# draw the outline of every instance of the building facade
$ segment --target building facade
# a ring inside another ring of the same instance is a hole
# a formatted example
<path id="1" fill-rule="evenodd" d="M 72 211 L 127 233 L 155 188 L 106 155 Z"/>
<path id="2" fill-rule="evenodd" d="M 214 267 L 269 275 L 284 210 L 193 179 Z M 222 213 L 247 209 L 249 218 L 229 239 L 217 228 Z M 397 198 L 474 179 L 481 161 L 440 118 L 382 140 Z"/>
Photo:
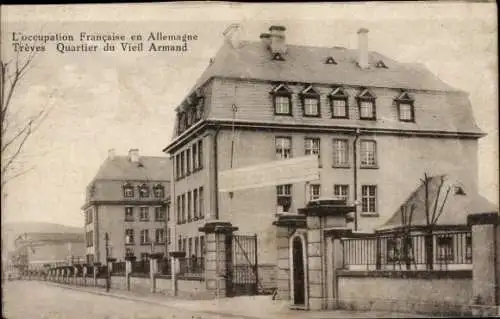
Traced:
<path id="1" fill-rule="evenodd" d="M 355 221 L 349 226 L 359 231 L 372 231 L 386 221 L 419 183 L 424 173 L 451 175 L 472 191 L 477 191 L 477 140 L 484 135 L 475 122 L 467 93 L 451 87 L 437 78 L 422 65 L 400 63 L 368 49 L 368 29 L 359 29 L 358 36 L 359 46 L 356 50 L 339 47 L 312 47 L 287 44 L 284 26 L 272 26 L 269 33 L 262 33 L 260 42 L 238 41 L 237 28 L 227 30 L 225 43 L 177 110 L 177 121 L 173 139 L 164 150 L 171 158 L 173 175 L 171 192 L 172 214 L 171 250 L 184 250 L 190 254 L 202 235 L 197 230 L 208 220 L 230 221 L 242 233 L 258 233 L 259 263 L 274 263 L 276 259 L 276 230 L 272 224 L 276 214 L 297 212 L 311 200 L 326 197 L 344 198 L 356 205 Z M 223 193 L 218 191 L 218 175 L 221 171 L 291 158 L 317 154 L 319 162 L 319 180 Z"/>
<path id="2" fill-rule="evenodd" d="M 85 233 L 86 255 L 88 263 L 97 262 L 105 263 L 107 257 L 123 260 L 126 255 L 133 255 L 139 258 L 148 258 L 149 253 L 166 253 L 168 233 L 167 221 L 169 217 L 169 202 L 168 197 L 169 191 L 170 167 L 168 158 L 145 156 L 140 156 L 138 149 L 130 149 L 128 156 L 116 156 L 114 150 L 109 151 L 108 157 L 102 165 L 94 178 L 87 188 L 87 197 L 82 209 L 85 216 Z M 106 244 L 106 232 L 109 238 Z"/>

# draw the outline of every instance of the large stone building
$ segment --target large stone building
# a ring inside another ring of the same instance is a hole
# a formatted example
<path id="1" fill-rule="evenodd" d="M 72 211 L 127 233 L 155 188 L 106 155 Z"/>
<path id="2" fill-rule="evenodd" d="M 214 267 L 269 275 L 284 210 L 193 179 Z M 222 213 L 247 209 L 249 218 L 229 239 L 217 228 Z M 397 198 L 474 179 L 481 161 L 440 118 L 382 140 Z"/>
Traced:
<path id="1" fill-rule="evenodd" d="M 130 149 L 128 156 L 116 156 L 114 150 L 110 150 L 108 157 L 101 166 L 95 177 L 88 186 L 86 202 L 82 208 L 85 215 L 85 237 L 87 261 L 104 263 L 106 259 L 106 247 L 105 234 L 108 233 L 108 257 L 123 260 L 126 255 L 133 255 L 139 258 L 147 258 L 148 253 L 157 252 L 166 253 L 168 206 L 170 167 L 168 158 L 145 156 L 139 156 L 139 149 Z"/>
<path id="2" fill-rule="evenodd" d="M 277 212 L 297 213 L 309 200 L 321 197 L 341 197 L 357 205 L 356 217 L 351 227 L 361 231 L 370 231 L 384 223 L 415 188 L 424 174 L 448 174 L 459 180 L 462 186 L 477 192 L 477 140 L 484 135 L 475 122 L 468 94 L 444 83 L 422 65 L 401 63 L 368 49 L 368 29 L 359 29 L 358 34 L 359 47 L 355 49 L 334 46 L 316 47 L 287 44 L 284 26 L 272 26 L 269 33 L 262 34 L 259 41 L 238 41 L 237 28 L 227 30 L 224 44 L 176 111 L 177 121 L 173 139 L 164 150 L 171 157 L 173 173 L 171 194 L 172 210 L 172 249 L 193 250 L 201 235 L 198 230 L 207 220 L 229 221 L 243 233 L 258 233 L 260 263 L 275 262 L 275 228 L 272 224 Z M 319 154 L 320 179 L 313 181 L 223 193 L 218 191 L 218 175 L 221 171 L 306 155 Z"/>

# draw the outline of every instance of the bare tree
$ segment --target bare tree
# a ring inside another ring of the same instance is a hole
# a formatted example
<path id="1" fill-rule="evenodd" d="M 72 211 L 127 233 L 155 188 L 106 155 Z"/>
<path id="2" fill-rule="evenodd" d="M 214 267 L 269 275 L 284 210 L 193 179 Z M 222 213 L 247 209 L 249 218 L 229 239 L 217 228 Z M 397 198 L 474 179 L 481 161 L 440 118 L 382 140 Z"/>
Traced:
<path id="1" fill-rule="evenodd" d="M 6 62 L 1 60 L 0 97 L 0 107 L 1 155 L 1 180 L 2 194 L 4 194 L 4 186 L 11 180 L 28 172 L 32 168 L 27 168 L 19 162 L 20 156 L 22 154 L 27 141 L 32 137 L 34 133 L 49 113 L 49 109 L 44 105 L 39 106 L 36 110 L 26 116 L 20 116 L 25 106 L 13 103 L 16 92 L 21 84 L 23 79 L 31 68 L 35 55 L 33 52 L 23 58 L 19 53 L 14 58 Z"/>

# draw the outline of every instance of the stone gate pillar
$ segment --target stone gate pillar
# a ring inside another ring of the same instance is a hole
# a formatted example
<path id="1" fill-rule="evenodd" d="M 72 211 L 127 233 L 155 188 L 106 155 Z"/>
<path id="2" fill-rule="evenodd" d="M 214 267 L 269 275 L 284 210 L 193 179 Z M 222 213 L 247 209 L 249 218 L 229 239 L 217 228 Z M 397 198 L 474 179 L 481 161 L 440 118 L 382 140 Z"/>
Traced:
<path id="1" fill-rule="evenodd" d="M 130 275 L 132 272 L 132 264 L 136 259 L 137 258 L 133 255 L 126 255 L 125 258 L 125 272 L 126 286 L 128 291 L 130 291 Z"/>
<path id="2" fill-rule="evenodd" d="M 233 248 L 230 245 L 226 245 L 226 240 L 231 237 L 234 231 L 238 230 L 238 228 L 233 226 L 230 222 L 216 221 L 208 221 L 204 226 L 199 228 L 200 231 L 205 233 L 205 281 L 207 291 L 212 294 L 217 298 L 226 297 L 228 290 L 226 278 L 231 269 L 227 269 L 226 253 L 232 254 L 232 251 L 226 251 Z"/>
<path id="3" fill-rule="evenodd" d="M 500 221 L 500 215 L 496 212 L 491 213 L 469 214 L 467 220 L 469 226 L 470 224 L 472 231 L 472 255 L 473 267 L 472 271 L 473 275 L 473 295 L 476 303 L 486 306 L 490 306 L 488 312 L 482 315 L 495 316 L 500 315 L 499 309 L 500 303 Z"/>
<path id="4" fill-rule="evenodd" d="M 306 229 L 306 219 L 304 215 L 290 214 L 277 215 L 277 220 L 272 223 L 276 226 L 277 262 L 277 284 L 276 299 L 281 300 L 291 300 L 290 274 L 290 235 L 294 233 L 298 229 Z"/>
<path id="5" fill-rule="evenodd" d="M 347 226 L 347 213 L 353 211 L 355 207 L 347 205 L 345 200 L 324 200 L 318 201 L 310 202 L 306 208 L 299 209 L 299 213 L 306 216 L 307 238 L 308 244 L 307 249 L 307 274 L 309 290 L 308 297 L 308 305 L 305 306 L 310 310 L 317 310 L 326 309 L 333 303 L 327 299 L 332 296 L 329 292 L 332 288 L 332 282 L 328 282 L 330 277 L 333 281 L 332 272 L 335 277 L 335 266 L 329 259 L 333 252 L 333 244 L 327 245 L 325 234 L 327 232 L 330 239 L 338 233 L 342 233 L 348 231 Z"/>
<path id="6" fill-rule="evenodd" d="M 158 260 L 164 257 L 162 253 L 154 253 L 150 255 L 150 276 L 151 292 L 154 293 L 156 292 L 156 281 L 155 276 L 158 271 Z"/>

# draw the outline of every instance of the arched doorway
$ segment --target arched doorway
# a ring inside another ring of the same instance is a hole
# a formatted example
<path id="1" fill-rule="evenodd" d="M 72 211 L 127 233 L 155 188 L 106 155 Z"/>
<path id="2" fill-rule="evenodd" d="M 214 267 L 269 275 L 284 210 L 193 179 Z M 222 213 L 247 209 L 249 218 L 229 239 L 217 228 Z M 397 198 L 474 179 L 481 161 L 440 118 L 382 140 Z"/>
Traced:
<path id="1" fill-rule="evenodd" d="M 294 305 L 305 305 L 305 279 L 304 254 L 303 245 L 301 237 L 298 236 L 293 239 L 292 247 L 293 271 L 293 301 Z"/>

